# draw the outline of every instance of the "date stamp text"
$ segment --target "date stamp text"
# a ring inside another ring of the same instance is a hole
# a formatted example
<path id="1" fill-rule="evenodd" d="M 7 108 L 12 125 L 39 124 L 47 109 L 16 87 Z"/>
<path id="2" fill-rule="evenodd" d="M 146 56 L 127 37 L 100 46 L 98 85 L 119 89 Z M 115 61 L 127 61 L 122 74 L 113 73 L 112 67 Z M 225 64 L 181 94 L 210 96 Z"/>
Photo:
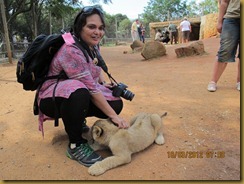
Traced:
<path id="1" fill-rule="evenodd" d="M 195 158 L 224 158 L 225 156 L 225 151 L 168 151 L 167 154 L 168 158 L 190 158 L 188 159 Z"/>

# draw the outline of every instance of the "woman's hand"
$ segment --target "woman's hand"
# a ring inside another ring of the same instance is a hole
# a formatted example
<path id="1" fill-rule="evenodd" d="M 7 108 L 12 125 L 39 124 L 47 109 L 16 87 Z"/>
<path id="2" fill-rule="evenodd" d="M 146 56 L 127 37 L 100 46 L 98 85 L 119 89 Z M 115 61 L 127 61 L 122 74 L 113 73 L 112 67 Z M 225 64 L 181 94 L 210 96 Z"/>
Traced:
<path id="1" fill-rule="evenodd" d="M 106 83 L 106 82 L 102 84 L 104 86 L 110 89 L 111 89 L 117 85 L 113 83 Z"/>
<path id="2" fill-rule="evenodd" d="M 122 118 L 118 116 L 113 116 L 115 117 L 110 117 L 112 121 L 113 122 L 117 125 L 118 125 L 119 128 L 124 128 L 125 129 L 129 127 L 129 124 Z"/>

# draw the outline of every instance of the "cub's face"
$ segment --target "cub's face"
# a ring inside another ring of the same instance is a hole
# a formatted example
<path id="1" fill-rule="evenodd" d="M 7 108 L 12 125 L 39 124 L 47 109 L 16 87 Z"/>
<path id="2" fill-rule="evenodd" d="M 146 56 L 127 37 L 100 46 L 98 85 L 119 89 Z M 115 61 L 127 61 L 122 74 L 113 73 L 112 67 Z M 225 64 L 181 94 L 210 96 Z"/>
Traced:
<path id="1" fill-rule="evenodd" d="M 102 145 L 108 145 L 111 137 L 118 128 L 109 120 L 97 120 L 92 127 L 91 131 L 92 133 L 92 138 L 97 142 Z"/>

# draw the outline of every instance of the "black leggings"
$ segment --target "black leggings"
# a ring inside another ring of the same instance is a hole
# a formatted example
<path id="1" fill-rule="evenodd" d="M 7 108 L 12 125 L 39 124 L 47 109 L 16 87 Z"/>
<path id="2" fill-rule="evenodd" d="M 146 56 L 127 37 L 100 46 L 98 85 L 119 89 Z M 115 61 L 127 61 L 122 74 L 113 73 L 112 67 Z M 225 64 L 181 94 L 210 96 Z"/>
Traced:
<path id="1" fill-rule="evenodd" d="M 104 118 L 102 119 L 108 118 L 100 109 L 93 104 L 91 100 L 91 96 L 87 89 L 79 89 L 72 93 L 68 99 L 61 97 L 55 97 L 55 101 L 58 109 L 59 118 L 62 118 L 65 127 L 65 131 L 68 133 L 70 143 L 75 143 L 79 144 L 87 141 L 82 138 L 82 126 L 86 117 L 94 116 L 100 118 Z M 40 108 L 41 112 L 50 117 L 55 119 L 55 106 L 52 98 L 47 98 L 40 101 Z M 122 110 L 123 106 L 122 100 L 118 100 L 116 101 L 108 101 L 109 105 L 113 108 L 118 115 Z"/>

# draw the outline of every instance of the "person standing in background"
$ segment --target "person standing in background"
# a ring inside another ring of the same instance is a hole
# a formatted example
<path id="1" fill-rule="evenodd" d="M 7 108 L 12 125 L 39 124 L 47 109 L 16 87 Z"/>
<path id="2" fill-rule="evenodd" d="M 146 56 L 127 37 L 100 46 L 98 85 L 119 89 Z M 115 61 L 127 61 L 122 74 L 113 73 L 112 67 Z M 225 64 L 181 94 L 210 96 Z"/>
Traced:
<path id="1" fill-rule="evenodd" d="M 145 27 L 144 29 L 142 22 L 138 28 L 138 32 L 140 40 L 141 41 L 144 43 L 145 41 L 144 35 L 145 33 Z"/>
<path id="2" fill-rule="evenodd" d="M 177 26 L 174 24 L 170 22 L 169 25 L 168 29 L 170 33 L 170 40 L 171 44 L 173 44 L 173 40 L 175 45 L 176 44 L 178 43 L 178 33 Z"/>
<path id="3" fill-rule="evenodd" d="M 217 61 L 214 62 L 213 72 L 211 80 L 209 83 L 207 88 L 209 92 L 215 92 L 217 89 L 217 83 L 219 79 L 224 71 L 227 65 L 227 63 L 231 63 L 235 62 L 235 58 L 237 58 L 238 62 L 237 69 L 237 78 L 236 89 L 240 91 L 240 0 L 219 0 L 219 12 L 217 26 L 217 30 L 220 34 L 220 46 L 219 50 L 217 54 Z M 239 46 L 239 49 L 237 57 L 236 56 L 237 50 Z"/>
<path id="4" fill-rule="evenodd" d="M 189 21 L 188 21 L 186 17 L 184 17 L 184 19 L 180 24 L 180 28 L 182 35 L 182 39 L 183 43 L 188 43 L 189 41 L 191 29 L 191 25 Z"/>
<path id="5" fill-rule="evenodd" d="M 132 40 L 135 41 L 138 37 L 138 29 L 139 21 L 137 18 L 132 24 L 131 28 L 131 32 Z"/>
<path id="6" fill-rule="evenodd" d="M 28 47 L 28 42 L 27 37 L 24 37 L 23 44 L 25 49 L 29 48 Z"/>
<path id="7" fill-rule="evenodd" d="M 13 43 L 17 43 L 17 36 L 15 35 L 13 35 Z"/>
<path id="8" fill-rule="evenodd" d="M 14 34 L 12 38 L 13 42 L 13 46 L 17 46 L 17 36 Z"/>

